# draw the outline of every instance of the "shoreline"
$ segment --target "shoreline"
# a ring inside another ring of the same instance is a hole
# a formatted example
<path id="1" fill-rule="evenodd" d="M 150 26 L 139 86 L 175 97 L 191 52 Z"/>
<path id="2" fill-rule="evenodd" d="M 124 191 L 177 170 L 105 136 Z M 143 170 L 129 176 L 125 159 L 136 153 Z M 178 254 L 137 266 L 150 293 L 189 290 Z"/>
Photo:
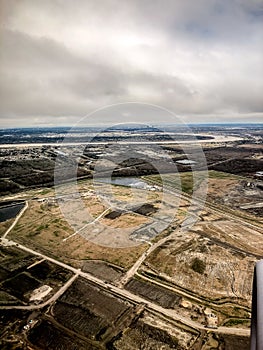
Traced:
<path id="1" fill-rule="evenodd" d="M 225 142 L 229 142 L 240 141 L 244 139 L 242 137 L 234 136 L 210 135 L 195 135 L 198 136 L 207 136 L 214 137 L 213 139 L 195 140 L 183 140 L 175 141 L 177 140 L 169 141 L 132 141 L 134 142 L 126 141 L 120 141 L 112 142 L 114 141 L 100 142 L 61 142 L 57 143 L 53 142 L 35 143 L 24 143 L 4 144 L 0 144 L 0 148 L 25 148 L 32 147 L 53 146 L 57 146 L 61 147 L 66 146 L 76 146 L 88 144 L 93 145 L 99 145 L 118 144 L 125 145 L 134 144 L 138 145 L 161 144 L 179 144 L 177 145 L 184 144 L 208 143 Z"/>

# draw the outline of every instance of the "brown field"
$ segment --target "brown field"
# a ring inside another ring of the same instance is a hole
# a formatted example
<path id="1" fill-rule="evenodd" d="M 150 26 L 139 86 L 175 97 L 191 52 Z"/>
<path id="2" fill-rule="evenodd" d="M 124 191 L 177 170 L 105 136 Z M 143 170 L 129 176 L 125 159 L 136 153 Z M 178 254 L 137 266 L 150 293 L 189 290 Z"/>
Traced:
<path id="1" fill-rule="evenodd" d="M 7 220 L 3 222 L 0 223 L 0 235 L 1 237 L 12 224 L 15 219 L 10 219 L 8 220 Z"/>
<path id="2" fill-rule="evenodd" d="M 116 266 L 104 262 L 102 261 L 88 260 L 83 264 L 82 271 L 90 273 L 95 276 L 105 281 L 112 282 L 113 282 L 120 279 L 123 274 L 123 270 Z"/>
<path id="3" fill-rule="evenodd" d="M 215 178 L 210 177 L 209 179 L 208 188 L 208 198 L 211 200 L 217 197 L 218 198 L 224 197 L 225 194 L 229 193 L 229 191 L 234 190 L 239 182 L 239 180 L 238 179 L 230 178 L 225 179 Z"/>
<path id="4" fill-rule="evenodd" d="M 261 228 L 255 229 L 252 227 L 247 226 L 241 223 L 225 219 L 213 221 L 207 222 L 205 221 L 198 224 L 194 227 L 194 231 L 215 241 L 219 244 L 219 242 L 224 245 L 224 243 L 241 250 L 248 254 L 253 255 L 259 258 L 263 255 L 263 231 Z"/>
<path id="5" fill-rule="evenodd" d="M 139 321 L 132 327 L 122 336 L 120 340 L 116 341 L 114 344 L 117 350 L 128 350 L 137 349 L 154 350 L 163 349 L 168 350 L 177 348 L 178 342 L 177 338 L 173 337 L 167 332 L 158 328 L 143 322 Z"/>
<path id="6" fill-rule="evenodd" d="M 178 233 L 178 237 L 168 241 L 164 244 L 156 249 L 154 253 L 150 255 L 142 269 L 149 272 L 151 267 L 155 274 L 157 270 L 163 277 L 167 276 L 168 281 L 197 294 L 213 300 L 220 298 L 238 299 L 238 303 L 249 306 L 251 301 L 251 293 L 253 272 L 253 268 L 257 258 L 248 254 L 240 249 L 231 244 L 231 239 L 227 240 L 226 243 L 214 240 L 213 236 L 210 238 L 205 235 L 203 236 L 200 231 L 196 229 L 195 231 Z M 250 248 L 247 244 L 243 249 Z M 253 234 L 250 238 L 253 239 Z"/>
<path id="7" fill-rule="evenodd" d="M 41 203 L 36 201 L 29 201 L 29 207 L 13 230 L 9 233 L 8 238 L 13 239 L 25 245 L 43 253 L 59 259 L 60 260 L 71 264 L 77 267 L 81 267 L 86 260 L 93 259 L 98 259 L 107 261 L 127 268 L 132 265 L 148 246 L 146 244 L 130 248 L 110 248 L 97 245 L 87 240 L 80 235 L 73 236 L 66 241 L 62 240 L 75 232 L 73 230 L 62 216 L 56 204 L 49 205 L 45 203 Z"/>
<path id="8" fill-rule="evenodd" d="M 105 219 L 101 220 L 102 224 L 110 227 L 117 228 L 124 228 L 124 229 L 136 227 L 146 223 L 149 221 L 146 217 L 133 213 L 123 213 L 118 219 L 118 220 Z"/>
<path id="9" fill-rule="evenodd" d="M 191 345 L 193 345 L 197 338 L 198 334 L 197 332 L 191 332 L 188 330 L 178 327 L 178 325 L 171 322 L 167 319 L 163 319 L 155 315 L 145 311 L 143 315 L 137 322 L 132 324 L 122 335 L 120 339 L 118 339 L 113 343 L 115 348 L 118 350 L 136 350 L 134 349 L 156 350 L 163 349 L 168 350 L 177 348 L 180 349 L 189 349 Z"/>

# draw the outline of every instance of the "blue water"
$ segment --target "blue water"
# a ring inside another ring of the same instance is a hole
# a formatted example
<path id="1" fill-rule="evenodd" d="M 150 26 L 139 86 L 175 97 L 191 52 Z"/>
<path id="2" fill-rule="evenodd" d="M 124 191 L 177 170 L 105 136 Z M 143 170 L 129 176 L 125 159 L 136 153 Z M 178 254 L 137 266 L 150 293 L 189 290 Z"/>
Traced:
<path id="1" fill-rule="evenodd" d="M 23 208 L 25 204 L 24 202 L 20 203 L 9 203 L 8 205 L 4 206 L 0 206 L 0 222 L 3 222 L 12 218 L 16 217 Z"/>

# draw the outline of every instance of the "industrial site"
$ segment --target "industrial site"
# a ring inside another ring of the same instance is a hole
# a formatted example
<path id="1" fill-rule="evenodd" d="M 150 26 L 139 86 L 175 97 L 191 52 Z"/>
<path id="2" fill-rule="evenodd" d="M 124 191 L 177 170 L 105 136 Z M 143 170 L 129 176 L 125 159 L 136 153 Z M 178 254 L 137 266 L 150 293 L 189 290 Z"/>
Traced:
<path id="1" fill-rule="evenodd" d="M 262 177 L 262 128 L 254 125 L 244 133 L 241 125 L 234 129 L 224 126 L 217 130 L 201 127 L 195 129 L 194 142 L 187 136 L 177 138 L 173 133 L 173 142 L 155 130 L 124 130 L 119 137 L 111 131 L 100 135 L 88 143 L 83 143 L 81 133 L 69 144 L 46 141 L 46 130 L 37 137 L 45 137 L 45 145 L 34 139 L 29 146 L 18 136 L 13 143 L 3 143 L 1 150 L 1 224 L 1 266 L 0 303 L 1 345 L 2 349 L 150 349 L 203 349 L 236 349 L 235 344 L 239 343 L 239 349 L 249 349 L 253 273 L 255 264 L 263 256 Z M 147 144 L 146 138 L 151 139 L 153 132 L 160 151 L 156 152 L 153 143 Z M 202 142 L 202 156 L 196 151 Z M 163 150 L 168 158 L 160 158 Z M 205 182 L 208 190 L 204 197 Z M 120 149 L 125 156 L 119 157 Z"/>

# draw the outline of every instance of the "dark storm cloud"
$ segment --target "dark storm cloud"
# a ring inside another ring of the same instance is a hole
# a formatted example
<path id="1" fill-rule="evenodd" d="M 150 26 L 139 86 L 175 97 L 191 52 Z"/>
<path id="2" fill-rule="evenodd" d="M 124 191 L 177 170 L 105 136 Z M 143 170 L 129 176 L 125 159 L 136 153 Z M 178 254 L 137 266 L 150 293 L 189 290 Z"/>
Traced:
<path id="1" fill-rule="evenodd" d="M 204 121 L 211 120 L 211 115 L 223 115 L 231 121 L 244 119 L 243 114 L 249 115 L 258 121 L 262 116 L 263 109 L 261 93 L 263 86 L 262 54 L 263 20 L 263 0 L 246 0 L 221 1 L 217 0 L 179 1 L 174 0 L 156 1 L 79 1 L 0 0 L 1 25 L 0 30 L 0 115 L 3 125 L 73 124 L 80 117 L 97 108 L 110 104 L 127 101 L 147 102 L 161 105 L 171 109 L 175 112 L 189 117 L 187 121 Z"/>

